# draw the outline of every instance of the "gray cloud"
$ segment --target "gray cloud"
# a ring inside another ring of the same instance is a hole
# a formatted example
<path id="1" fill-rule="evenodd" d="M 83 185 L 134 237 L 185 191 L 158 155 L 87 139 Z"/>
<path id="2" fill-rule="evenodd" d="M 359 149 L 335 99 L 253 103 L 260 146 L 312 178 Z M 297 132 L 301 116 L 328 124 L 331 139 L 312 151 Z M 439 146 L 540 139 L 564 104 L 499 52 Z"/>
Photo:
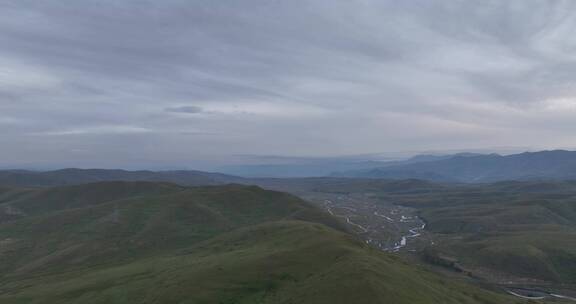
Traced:
<path id="1" fill-rule="evenodd" d="M 204 112 L 203 108 L 202 107 L 194 106 L 180 106 L 178 107 L 169 107 L 165 108 L 165 111 L 169 112 L 180 113 L 195 114 Z"/>
<path id="2" fill-rule="evenodd" d="M 539 148 L 569 147 L 575 139 L 576 93 L 576 2 L 569 0 L 426 0 L 404 1 L 389 0 L 201 1 L 94 1 L 55 1 L 9 0 L 0 2 L 0 143 L 4 148 L 1 163 L 58 162 L 73 158 L 80 162 L 116 165 L 135 159 L 144 164 L 169 160 L 181 164 L 202 165 L 214 159 L 239 154 L 332 155 L 411 150 L 463 149 L 518 145 Z M 174 113 L 209 114 L 205 115 L 175 115 Z"/>

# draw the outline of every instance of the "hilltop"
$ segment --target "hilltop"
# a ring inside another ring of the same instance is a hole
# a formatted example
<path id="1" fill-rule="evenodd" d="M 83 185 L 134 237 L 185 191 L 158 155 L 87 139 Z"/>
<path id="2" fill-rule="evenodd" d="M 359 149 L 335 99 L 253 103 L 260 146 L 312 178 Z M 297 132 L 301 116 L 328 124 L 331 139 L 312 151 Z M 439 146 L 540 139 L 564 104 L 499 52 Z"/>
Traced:
<path id="1" fill-rule="evenodd" d="M 509 297 L 482 290 L 465 283 L 449 280 L 407 263 L 399 257 L 381 252 L 366 245 L 348 232 L 340 221 L 310 204 L 292 195 L 251 186 L 236 185 L 187 187 L 166 183 L 136 182 L 103 182 L 43 189 L 4 189 L 0 194 L 14 193 L 3 198 L 0 207 L 11 209 L 16 215 L 0 224 L 1 259 L 0 302 L 41 304 L 104 303 L 515 303 Z"/>

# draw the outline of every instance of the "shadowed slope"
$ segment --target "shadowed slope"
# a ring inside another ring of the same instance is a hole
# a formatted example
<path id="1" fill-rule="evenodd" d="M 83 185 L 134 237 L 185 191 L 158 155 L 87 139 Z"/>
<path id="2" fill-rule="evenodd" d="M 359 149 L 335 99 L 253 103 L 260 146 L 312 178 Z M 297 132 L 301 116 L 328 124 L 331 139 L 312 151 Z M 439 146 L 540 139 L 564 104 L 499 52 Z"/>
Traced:
<path id="1" fill-rule="evenodd" d="M 449 282 L 430 273 L 416 269 L 391 256 L 376 251 L 360 243 L 348 235 L 319 224 L 294 221 L 280 221 L 245 228 L 221 235 L 175 254 L 145 259 L 119 266 L 79 271 L 57 275 L 15 280 L 1 287 L 6 292 L 0 296 L 1 303 L 68 304 L 141 303 L 235 303 L 239 304 L 258 303 L 266 304 L 277 303 L 323 304 L 354 303 L 411 303 L 515 303 L 512 299 L 482 291 L 462 284 Z"/>
<path id="2" fill-rule="evenodd" d="M 192 303 L 265 303 L 319 303 L 511 303 L 509 298 L 445 279 L 405 263 L 398 258 L 371 248 L 347 233 L 339 221 L 308 203 L 292 195 L 251 186 L 232 185 L 189 188 L 163 183 L 154 184 L 117 182 L 64 187 L 39 191 L 26 199 L 17 200 L 29 211 L 23 218 L 0 224 L 0 302 L 9 304 Z"/>

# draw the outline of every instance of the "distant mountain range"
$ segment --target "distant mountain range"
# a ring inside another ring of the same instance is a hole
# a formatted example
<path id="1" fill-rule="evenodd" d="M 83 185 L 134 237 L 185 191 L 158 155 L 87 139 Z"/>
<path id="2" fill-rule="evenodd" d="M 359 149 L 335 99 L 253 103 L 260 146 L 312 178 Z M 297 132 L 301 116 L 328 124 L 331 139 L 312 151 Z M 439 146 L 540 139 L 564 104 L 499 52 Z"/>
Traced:
<path id="1" fill-rule="evenodd" d="M 9 170 L 4 170 L 0 171 L 0 185 L 9 186 L 27 187 L 32 186 L 53 186 L 72 185 L 95 182 L 110 181 L 153 181 L 170 182 L 188 186 L 201 185 L 215 185 L 239 182 L 243 178 L 224 174 L 199 171 L 191 171 L 187 170 L 175 171 L 133 171 L 101 169 L 61 169 L 63 170 L 47 171 Z"/>
<path id="2" fill-rule="evenodd" d="M 413 178 L 437 181 L 474 183 L 483 182 L 491 182 L 507 180 L 555 180 L 576 179 L 576 151 L 555 150 L 553 151 L 529 152 L 504 156 L 497 154 L 480 155 L 476 154 L 458 154 L 438 159 L 426 159 L 421 161 L 403 162 L 366 170 L 359 170 L 333 173 L 332 176 L 341 177 L 370 178 L 383 178 L 398 179 Z"/>
<path id="3" fill-rule="evenodd" d="M 0 185 L 6 186 L 29 187 L 40 186 L 44 187 L 70 185 L 106 181 L 133 181 L 170 182 L 186 186 L 217 185 L 233 183 L 248 184 L 266 184 L 266 178 L 253 178 L 260 175 L 267 177 L 296 177 L 327 176 L 341 178 L 382 179 L 417 179 L 441 182 L 485 183 L 509 180 L 565 180 L 576 179 L 576 151 L 555 150 L 553 151 L 529 152 L 510 155 L 465 153 L 450 155 L 418 155 L 406 160 L 381 162 L 367 161 L 358 163 L 318 164 L 311 164 L 309 171 L 303 164 L 293 165 L 288 164 L 276 165 L 248 166 L 238 172 L 243 173 L 244 177 L 219 173 L 188 170 L 164 171 L 151 171 L 145 170 L 137 171 L 98 169 L 66 169 L 51 171 L 7 170 L 0 170 Z M 351 168 L 355 169 L 332 172 L 327 172 L 328 168 Z"/>
<path id="4" fill-rule="evenodd" d="M 372 155 L 348 157 L 306 158 L 272 158 L 279 163 L 257 164 L 247 164 L 221 167 L 218 171 L 228 174 L 246 177 L 268 177 L 281 178 L 304 177 L 321 177 L 330 175 L 335 172 L 361 171 L 390 166 L 394 165 L 407 164 L 419 162 L 440 160 L 449 158 L 455 155 L 480 155 L 471 153 L 462 153 L 460 154 L 436 155 L 431 154 L 419 155 L 406 159 L 387 159 L 382 156 L 376 155 Z"/>
<path id="5" fill-rule="evenodd" d="M 307 159 L 290 163 L 258 164 L 253 164 L 226 166 L 218 170 L 227 174 L 236 175 L 246 177 L 269 177 L 280 178 L 303 177 L 318 177 L 328 175 L 335 171 L 341 171 L 358 170 L 378 168 L 387 164 L 389 162 L 370 160 L 326 159 Z"/>

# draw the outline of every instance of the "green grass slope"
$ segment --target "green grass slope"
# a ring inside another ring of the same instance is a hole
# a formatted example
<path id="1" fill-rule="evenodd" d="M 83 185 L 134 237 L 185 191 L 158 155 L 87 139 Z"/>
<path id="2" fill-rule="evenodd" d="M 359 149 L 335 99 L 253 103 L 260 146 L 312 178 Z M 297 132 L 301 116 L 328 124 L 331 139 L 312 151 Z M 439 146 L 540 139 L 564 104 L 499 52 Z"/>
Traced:
<path id="1" fill-rule="evenodd" d="M 379 303 L 415 304 L 423 303 L 515 303 L 514 299 L 489 293 L 463 284 L 450 282 L 435 275 L 405 264 L 396 257 L 384 254 L 361 244 L 350 236 L 319 224 L 297 221 L 279 221 L 244 228 L 230 232 L 175 253 L 148 258 L 117 266 L 97 267 L 71 272 L 14 279 L 1 285 L 0 302 L 8 304 L 42 304 L 175 303 L 184 304 L 223 303 L 249 304 L 259 303 L 298 304 Z"/>
<path id="2" fill-rule="evenodd" d="M 0 304 L 155 303 L 281 304 L 298 303 L 514 303 L 514 299 L 449 280 L 407 264 L 397 257 L 372 249 L 349 234 L 339 221 L 308 203 L 292 195 L 251 186 L 232 185 L 191 188 L 162 183 L 137 183 L 113 182 L 35 190 L 1 205 L 13 205 L 26 211 L 21 217 L 0 224 Z"/>
<path id="3" fill-rule="evenodd" d="M 401 194 L 384 191 L 379 194 L 386 199 L 419 209 L 420 216 L 427 221 L 427 231 L 435 233 L 438 237 L 437 250 L 457 259 L 466 267 L 493 271 L 497 276 L 510 275 L 520 278 L 539 280 L 555 283 L 576 284 L 576 188 L 574 182 L 502 182 L 493 184 L 479 185 L 445 185 L 442 190 L 425 193 L 405 193 Z"/>
<path id="4" fill-rule="evenodd" d="M 505 283 L 513 281 L 576 286 L 576 181 L 507 181 L 490 184 L 443 184 L 414 180 L 383 180 L 343 178 L 309 178 L 305 179 L 271 179 L 258 181 L 262 186 L 312 196 L 318 193 L 329 193 L 335 195 L 360 194 L 389 203 L 416 208 L 420 217 L 426 221 L 426 230 L 436 241 L 423 255 L 428 260 L 442 261 L 445 257 L 473 273 L 496 282 Z M 432 257 L 426 256 L 432 251 L 441 256 Z"/>
<path id="5" fill-rule="evenodd" d="M 235 185 L 211 187 L 185 188 L 168 184 L 159 184 L 115 182 L 57 188 L 35 194 L 33 200 L 26 200 L 29 213 L 43 212 L 35 216 L 28 215 L 18 220 L 0 225 L 0 242 L 5 243 L 0 250 L 0 270 L 26 273 L 57 268 L 80 267 L 90 264 L 124 261 L 186 246 L 244 226 L 285 219 L 297 219 L 323 223 L 337 229 L 344 229 L 340 222 L 305 202 L 289 194 L 263 190 L 259 188 Z M 104 195 L 79 195 L 79 188 L 88 190 L 88 194 L 99 191 L 111 191 Z M 62 209 L 68 205 L 85 207 Z M 116 199 L 106 202 L 102 202 L 103 197 Z M 64 199 L 64 193 L 68 193 L 69 200 Z M 36 206 L 36 201 L 45 203 Z M 45 212 L 52 207 L 54 212 Z M 22 206 L 18 200 L 15 205 Z M 138 194 L 131 197 L 127 194 Z"/>
<path id="6" fill-rule="evenodd" d="M 22 195 L 12 197 L 3 201 L 4 205 L 9 205 L 27 215 L 36 215 L 66 209 L 80 208 L 116 200 L 124 199 L 134 197 L 139 197 L 176 192 L 184 189 L 184 187 L 168 183 L 142 182 L 101 182 L 86 184 L 48 188 L 27 189 Z"/>

